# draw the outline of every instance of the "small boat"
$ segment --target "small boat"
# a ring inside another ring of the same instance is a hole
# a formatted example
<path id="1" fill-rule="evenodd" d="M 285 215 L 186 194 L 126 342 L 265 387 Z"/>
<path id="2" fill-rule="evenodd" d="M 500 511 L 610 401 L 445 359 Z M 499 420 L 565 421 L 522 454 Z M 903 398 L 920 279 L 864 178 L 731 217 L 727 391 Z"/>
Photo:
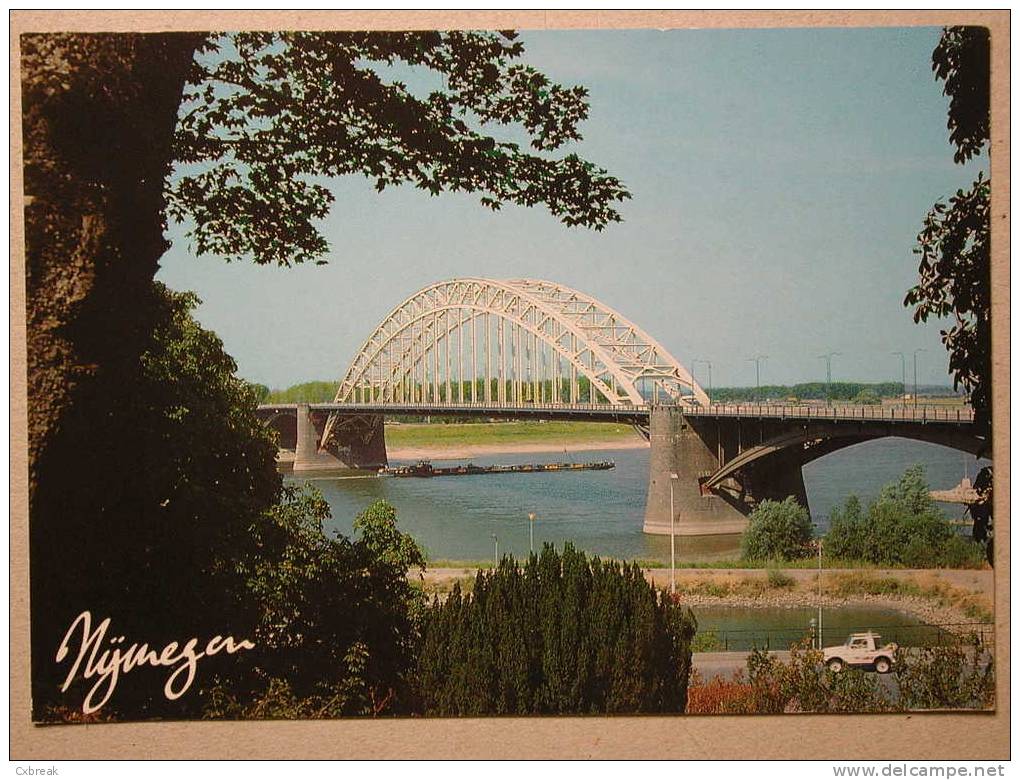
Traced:
<path id="1" fill-rule="evenodd" d="M 429 460 L 421 460 L 413 465 L 379 469 L 378 474 L 382 476 L 432 478 L 432 477 L 514 473 L 531 473 L 586 470 L 608 470 L 615 467 L 615 461 L 606 461 L 574 463 L 520 464 L 481 466 L 470 463 L 465 465 L 448 467 L 434 467 Z"/>

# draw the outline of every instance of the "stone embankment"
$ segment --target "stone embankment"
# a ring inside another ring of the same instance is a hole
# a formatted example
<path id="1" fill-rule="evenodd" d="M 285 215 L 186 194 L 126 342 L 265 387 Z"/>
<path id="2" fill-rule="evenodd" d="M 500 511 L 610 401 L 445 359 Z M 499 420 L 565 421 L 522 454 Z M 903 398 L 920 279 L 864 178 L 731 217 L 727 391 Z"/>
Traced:
<path id="1" fill-rule="evenodd" d="M 828 608 L 867 606 L 905 611 L 925 623 L 944 625 L 959 624 L 964 631 L 965 624 L 986 623 L 992 619 L 994 598 L 993 570 L 829 569 L 821 572 L 822 606 Z M 690 606 L 781 607 L 816 607 L 819 602 L 817 569 L 678 569 L 676 574 L 677 592 L 684 603 Z M 462 589 L 470 589 L 477 567 L 431 569 L 426 572 L 424 584 L 430 592 L 448 593 L 455 581 L 460 581 Z M 646 577 L 657 587 L 665 590 L 669 587 L 670 573 L 668 567 L 645 570 Z"/>

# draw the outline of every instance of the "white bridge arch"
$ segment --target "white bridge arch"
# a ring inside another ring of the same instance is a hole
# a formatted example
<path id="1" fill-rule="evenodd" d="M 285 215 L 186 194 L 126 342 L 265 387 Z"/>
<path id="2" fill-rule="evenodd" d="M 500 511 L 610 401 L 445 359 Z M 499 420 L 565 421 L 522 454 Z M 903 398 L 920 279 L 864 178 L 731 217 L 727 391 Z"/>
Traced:
<path id="1" fill-rule="evenodd" d="M 335 403 L 398 404 L 481 404 L 498 407 L 532 404 L 643 404 L 664 394 L 675 402 L 708 404 L 708 398 L 691 374 L 658 342 L 621 314 L 586 294 L 552 282 L 527 279 L 505 280 L 466 278 L 435 283 L 416 292 L 394 308 L 361 346 L 336 393 Z"/>

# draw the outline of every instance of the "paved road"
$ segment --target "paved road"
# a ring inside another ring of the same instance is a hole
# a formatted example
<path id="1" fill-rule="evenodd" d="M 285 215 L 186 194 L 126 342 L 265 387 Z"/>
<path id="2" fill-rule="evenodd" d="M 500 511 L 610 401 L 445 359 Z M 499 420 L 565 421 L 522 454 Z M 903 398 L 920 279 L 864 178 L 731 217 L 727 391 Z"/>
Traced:
<path id="1" fill-rule="evenodd" d="M 718 652 L 696 653 L 692 654 L 692 667 L 699 672 L 703 680 L 707 681 L 716 676 L 720 676 L 726 679 L 731 678 L 736 671 L 743 670 L 746 678 L 746 664 L 748 652 Z M 886 694 L 894 698 L 898 697 L 899 691 L 895 674 L 878 674 L 872 671 L 866 671 L 869 677 L 876 678 Z M 771 655 L 784 662 L 790 659 L 790 651 L 770 651 Z"/>

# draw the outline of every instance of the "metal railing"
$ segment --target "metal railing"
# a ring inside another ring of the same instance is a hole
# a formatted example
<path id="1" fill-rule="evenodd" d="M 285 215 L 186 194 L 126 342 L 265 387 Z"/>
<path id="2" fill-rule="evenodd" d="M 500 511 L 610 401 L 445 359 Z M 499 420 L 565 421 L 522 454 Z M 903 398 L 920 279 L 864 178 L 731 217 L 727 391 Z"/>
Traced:
<path id="1" fill-rule="evenodd" d="M 651 408 L 647 405 L 583 403 L 541 403 L 501 404 L 494 402 L 417 403 L 393 401 L 377 401 L 373 402 L 313 403 L 309 407 L 318 410 L 339 410 L 377 408 L 426 413 L 437 410 L 454 412 L 465 411 L 533 412 L 538 411 L 561 412 L 591 412 L 611 414 L 648 414 Z"/>
<path id="2" fill-rule="evenodd" d="M 684 415 L 703 417 L 729 417 L 878 422 L 927 422 L 973 423 L 974 411 L 970 407 L 924 406 L 881 406 L 875 405 L 845 406 L 831 406 L 800 404 L 712 404 L 708 406 L 681 404 Z M 321 411 L 389 410 L 409 414 L 428 414 L 440 411 L 450 413 L 476 413 L 480 412 L 532 414 L 540 412 L 557 413 L 587 413 L 605 415 L 649 415 L 653 404 L 545 403 L 501 404 L 497 402 L 417 403 L 379 400 L 373 401 L 335 403 L 331 402 L 309 403 L 311 409 Z M 259 408 L 280 410 L 296 408 L 298 404 L 264 404 Z"/>
<path id="3" fill-rule="evenodd" d="M 985 622 L 968 623 L 928 624 L 907 625 L 827 626 L 823 628 L 823 646 L 839 645 L 852 633 L 870 631 L 881 636 L 882 643 L 894 642 L 903 647 L 935 647 L 978 642 L 987 647 L 994 643 L 994 624 Z M 792 645 L 806 638 L 817 639 L 817 631 L 810 625 L 798 627 L 731 629 L 706 629 L 695 636 L 695 645 L 700 647 L 699 652 L 717 652 L 763 650 L 787 650 Z"/>
<path id="4" fill-rule="evenodd" d="M 797 418 L 828 420 L 851 420 L 893 422 L 948 422 L 969 423 L 974 421 L 974 410 L 963 406 L 952 407 L 928 405 L 924 406 L 861 405 L 857 406 L 831 406 L 800 404 L 712 404 L 706 407 L 684 408 L 684 414 L 690 416 L 742 417 Z"/>

